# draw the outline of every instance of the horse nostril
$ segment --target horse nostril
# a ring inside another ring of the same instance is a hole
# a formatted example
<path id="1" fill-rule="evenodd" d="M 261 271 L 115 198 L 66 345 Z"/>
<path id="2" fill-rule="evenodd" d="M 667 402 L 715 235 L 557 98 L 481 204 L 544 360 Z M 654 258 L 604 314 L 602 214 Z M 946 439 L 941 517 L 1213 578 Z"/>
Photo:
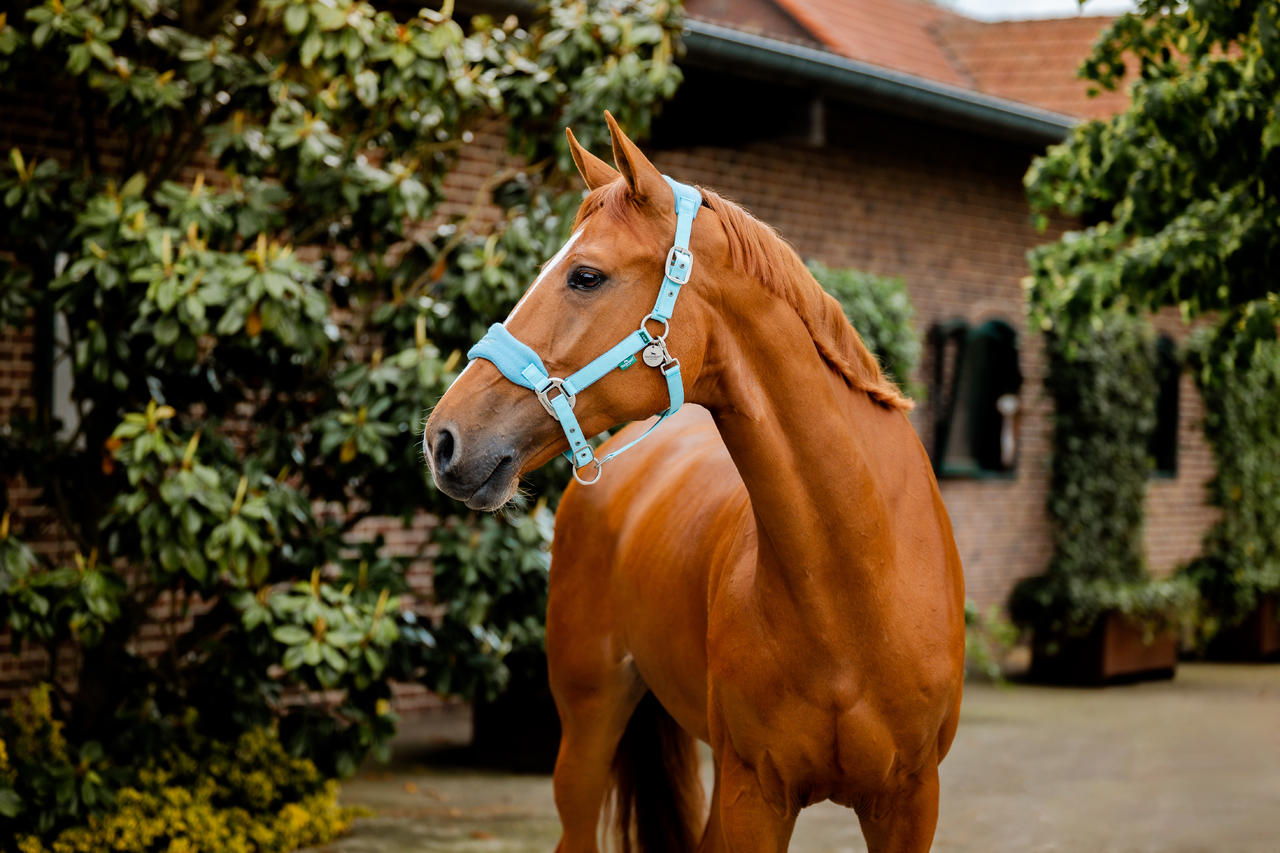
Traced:
<path id="1" fill-rule="evenodd" d="M 453 458 L 457 442 L 452 429 L 448 427 L 442 427 L 436 434 L 433 450 L 432 449 L 436 472 L 442 474 L 446 472 Z"/>

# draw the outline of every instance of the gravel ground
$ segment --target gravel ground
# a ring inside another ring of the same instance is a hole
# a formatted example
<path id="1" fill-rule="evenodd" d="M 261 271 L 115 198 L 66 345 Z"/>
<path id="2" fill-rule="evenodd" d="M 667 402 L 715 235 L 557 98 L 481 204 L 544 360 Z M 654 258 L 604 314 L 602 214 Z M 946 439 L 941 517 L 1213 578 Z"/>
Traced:
<path id="1" fill-rule="evenodd" d="M 1280 665 L 1184 664 L 1173 681 L 1093 689 L 974 685 L 968 687 L 958 737 L 942 768 L 942 806 L 935 851 L 1114 851 L 1118 853 L 1277 853 L 1280 849 Z M 370 807 L 376 816 L 360 820 L 350 836 L 323 849 L 336 853 L 420 853 L 427 851 L 516 853 L 552 851 L 559 836 L 549 777 L 433 768 L 427 748 L 466 741 L 467 718 L 455 708 L 405 728 L 398 766 L 366 772 L 344 785 L 343 801 Z M 865 850 L 854 813 L 826 802 L 802 812 L 790 848 L 798 853 L 842 853 Z"/>

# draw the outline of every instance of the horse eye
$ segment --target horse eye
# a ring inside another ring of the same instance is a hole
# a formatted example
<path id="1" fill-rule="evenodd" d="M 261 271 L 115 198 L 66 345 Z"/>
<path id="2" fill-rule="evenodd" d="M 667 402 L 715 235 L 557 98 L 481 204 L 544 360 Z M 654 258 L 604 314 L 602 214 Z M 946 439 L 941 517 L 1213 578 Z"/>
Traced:
<path id="1" fill-rule="evenodd" d="M 589 290 L 596 287 L 604 281 L 604 275 L 598 271 L 587 268 L 577 268 L 568 276 L 568 285 L 574 289 L 585 290 Z"/>

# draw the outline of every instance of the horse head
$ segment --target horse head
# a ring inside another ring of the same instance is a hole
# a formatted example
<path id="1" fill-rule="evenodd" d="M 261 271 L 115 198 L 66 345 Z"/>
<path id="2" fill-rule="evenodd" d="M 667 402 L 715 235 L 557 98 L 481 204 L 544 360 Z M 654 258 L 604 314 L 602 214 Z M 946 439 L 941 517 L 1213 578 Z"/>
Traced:
<path id="1" fill-rule="evenodd" d="M 619 424 L 674 410 L 700 374 L 713 318 L 711 284 L 727 250 L 710 210 L 697 220 L 699 192 L 667 181 L 606 112 L 616 169 L 590 153 L 567 131 L 573 158 L 590 192 L 577 213 L 573 235 L 542 270 L 503 324 L 494 326 L 470 354 L 472 359 L 435 407 L 424 430 L 424 453 L 439 489 L 477 510 L 496 510 L 514 495 L 521 476 L 569 450 L 577 471 L 599 477 L 600 467 L 585 439 Z M 681 256 L 672 246 L 682 216 L 690 251 Z M 576 387 L 588 373 L 590 389 Z M 670 318 L 677 290 L 680 309 Z M 697 271 L 689 272 L 692 256 L 698 257 Z M 683 214 L 676 215 L 683 191 Z"/>

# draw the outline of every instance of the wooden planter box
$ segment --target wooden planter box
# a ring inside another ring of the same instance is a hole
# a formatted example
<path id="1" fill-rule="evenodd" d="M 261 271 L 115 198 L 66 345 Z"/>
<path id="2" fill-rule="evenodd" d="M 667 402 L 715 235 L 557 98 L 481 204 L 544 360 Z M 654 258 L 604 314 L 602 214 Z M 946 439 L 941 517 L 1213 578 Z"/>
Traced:
<path id="1" fill-rule="evenodd" d="M 1256 661 L 1280 659 L 1280 595 L 1273 593 L 1262 597 L 1253 612 L 1241 624 L 1222 630 L 1210 643 L 1207 652 L 1210 659 L 1228 661 Z"/>
<path id="2" fill-rule="evenodd" d="M 1049 638 L 1035 637 L 1031 673 L 1032 679 L 1065 684 L 1100 684 L 1173 678 L 1177 662 L 1177 642 L 1174 632 L 1156 636 L 1149 644 L 1144 641 L 1143 629 L 1114 610 L 1099 618 L 1091 632 L 1085 636 L 1059 639 L 1055 652 L 1048 651 Z"/>

